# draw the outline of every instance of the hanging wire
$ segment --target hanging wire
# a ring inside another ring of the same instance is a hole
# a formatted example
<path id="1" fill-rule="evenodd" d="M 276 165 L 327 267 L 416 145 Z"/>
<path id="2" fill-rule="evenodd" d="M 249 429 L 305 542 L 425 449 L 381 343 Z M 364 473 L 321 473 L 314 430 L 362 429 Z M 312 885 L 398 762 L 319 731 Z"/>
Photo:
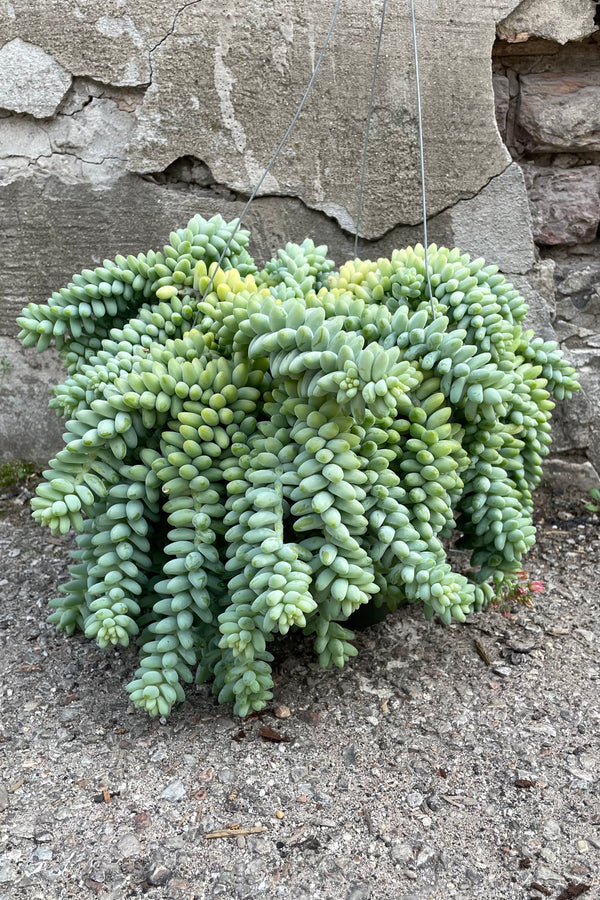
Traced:
<path id="1" fill-rule="evenodd" d="M 387 0 L 383 0 L 383 4 L 375 59 L 367 118 L 363 150 L 358 205 L 354 243 L 354 257 L 357 257 L 360 222 L 362 211 L 364 187 L 365 181 L 370 127 L 374 103 L 374 97 L 378 71 L 380 52 L 384 27 Z"/>
<path id="2" fill-rule="evenodd" d="M 435 312 L 433 296 L 428 263 L 427 209 L 426 204 L 426 189 L 423 135 L 419 72 L 417 36 L 414 4 L 414 0 L 410 1 L 415 69 L 415 73 L 417 108 L 418 127 L 420 158 L 422 196 L 424 244 L 424 259 L 427 283 L 429 290 L 432 314 L 435 318 Z"/>
<path id="3" fill-rule="evenodd" d="M 297 121 L 307 99 L 317 75 L 332 33 L 342 0 L 336 0 L 336 2 L 324 43 L 309 82 L 299 105 L 283 137 L 268 163 L 260 179 L 253 190 L 245 205 L 234 229 L 224 247 L 216 266 L 200 301 L 201 303 L 209 293 L 214 281 L 217 272 L 250 206 L 274 163 L 284 146 Z M 194 326 L 197 322 L 199 311 L 197 311 Z"/>

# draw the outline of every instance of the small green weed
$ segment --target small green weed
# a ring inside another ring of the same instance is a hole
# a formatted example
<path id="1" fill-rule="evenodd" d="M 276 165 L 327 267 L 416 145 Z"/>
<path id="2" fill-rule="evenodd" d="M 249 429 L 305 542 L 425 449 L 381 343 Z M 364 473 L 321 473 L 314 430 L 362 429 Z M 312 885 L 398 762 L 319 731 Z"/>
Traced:
<path id="1" fill-rule="evenodd" d="M 585 504 L 585 508 L 589 511 L 593 513 L 600 513 L 600 489 L 596 488 L 590 488 L 590 494 L 593 500 L 598 502 L 590 502 Z"/>
<path id="2" fill-rule="evenodd" d="M 0 391 L 1 391 L 5 378 L 12 366 L 9 360 L 4 356 L 0 360 Z"/>
<path id="3" fill-rule="evenodd" d="M 5 492 L 36 473 L 36 468 L 31 462 L 19 461 L 17 460 L 4 463 L 0 465 L 0 492 Z"/>

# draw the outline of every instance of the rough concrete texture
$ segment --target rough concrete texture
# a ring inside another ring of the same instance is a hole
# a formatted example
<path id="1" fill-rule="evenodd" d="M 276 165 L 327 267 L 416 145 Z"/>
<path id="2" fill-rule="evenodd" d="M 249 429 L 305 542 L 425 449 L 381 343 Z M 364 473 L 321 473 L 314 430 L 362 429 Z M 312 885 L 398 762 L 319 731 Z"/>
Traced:
<path id="1" fill-rule="evenodd" d="M 152 77 L 151 52 L 169 31 L 180 9 L 185 5 L 184 0 L 90 0 L 3 0 L 0 4 L 0 46 L 19 36 L 37 45 L 53 56 L 57 62 L 74 75 L 89 77 L 107 84 L 123 86 L 148 84 Z"/>
<path id="2" fill-rule="evenodd" d="M 552 167 L 541 167 L 534 164 L 523 164 L 532 214 L 535 243 L 543 245 L 570 244 L 595 241 L 600 221 L 600 166 L 589 165 L 570 169 L 556 169 Z"/>
<path id="3" fill-rule="evenodd" d="M 126 166 L 126 146 L 134 126 L 133 116 L 119 108 L 113 100 L 94 98 L 80 110 L 70 115 L 61 115 L 47 122 L 15 117 L 0 119 L 0 184 L 4 184 L 37 170 L 57 176 L 65 183 L 76 183 L 112 181 L 124 173 Z"/>
<path id="4" fill-rule="evenodd" d="M 597 71 L 588 74 L 566 75 L 547 73 L 520 76 L 521 91 L 517 125 L 517 138 L 528 148 L 535 147 L 537 151 L 554 151 L 571 152 L 600 150 L 600 79 Z"/>
<path id="5" fill-rule="evenodd" d="M 63 381 L 64 373 L 60 364 L 52 352 L 38 355 L 27 353 L 15 339 L 0 336 L 0 446 L 2 450 L 0 462 L 17 461 L 45 462 L 54 455 L 62 443 L 61 436 L 64 430 L 63 423 L 47 408 L 50 385 Z"/>
<path id="6" fill-rule="evenodd" d="M 34 114 L 50 102 L 50 84 L 27 83 L 27 109 L 0 104 L 0 197 L 5 275 L 0 303 L 0 334 L 14 340 L 17 330 L 14 320 L 27 301 L 43 302 L 76 272 L 115 254 L 162 246 L 170 231 L 195 214 L 237 216 L 289 122 L 316 63 L 333 7 L 293 0 L 281 5 L 265 0 L 250 5 L 237 0 L 224 8 L 214 0 L 63 0 L 0 0 L 0 91 L 11 85 L 10 65 L 3 65 L 25 41 L 72 81 L 62 99 L 52 93 L 53 109 L 42 120 Z M 511 0 L 416 3 L 423 101 L 430 240 L 461 249 L 498 265 L 529 299 L 531 322 L 550 338 L 552 279 L 539 277 L 523 177 L 502 143 L 499 128 L 509 146 L 515 131 L 519 79 L 547 74 L 545 68 L 494 76 L 504 106 L 495 125 L 490 58 L 496 25 L 512 13 L 536 18 L 532 34 L 576 28 L 579 5 L 560 17 L 551 7 Z M 247 217 L 253 253 L 260 264 L 288 241 L 302 241 L 307 235 L 328 246 L 337 264 L 351 257 L 364 129 L 381 5 L 350 0 L 341 7 L 338 21 L 313 92 L 287 145 Z M 378 241 L 360 240 L 359 255 L 376 257 L 423 239 L 415 108 L 414 69 L 408 8 L 394 4 L 388 8 L 372 126 L 361 232 Z M 589 117 L 579 139 L 589 140 L 594 92 L 590 40 L 567 47 L 537 39 L 539 59 L 566 60 L 581 57 L 576 73 L 586 81 L 569 94 Z M 61 378 L 36 367 L 40 359 L 30 352 L 22 358 L 29 371 L 28 408 L 52 441 L 58 433 L 54 416 L 45 409 L 47 382 Z M 523 140 L 540 140 L 542 124 L 532 95 L 524 106 L 532 111 L 518 126 Z M 17 407 L 3 414 L 3 433 L 20 434 Z M 573 134 L 578 126 L 560 106 L 561 82 L 555 105 Z M 2 441 L 2 456 L 19 454 L 19 441 Z M 525 43 L 506 45 L 525 55 Z M 16 360 L 17 344 L 6 345 Z"/>
<path id="7" fill-rule="evenodd" d="M 568 11 L 566 15 L 557 14 L 557 5 L 555 0 L 523 0 L 516 9 L 498 25 L 498 34 L 504 40 L 520 42 L 534 36 L 564 44 L 569 41 L 577 41 L 593 33 L 597 27 L 594 23 L 594 7 L 588 0 L 568 0 Z"/>
<path id="8" fill-rule="evenodd" d="M 16 117 L 0 118 L 0 157 L 1 163 L 0 174 L 5 178 L 9 168 L 19 168 L 29 166 L 30 162 L 50 153 L 50 143 L 47 131 L 44 126 L 32 119 Z"/>
<path id="9" fill-rule="evenodd" d="M 522 170 L 517 164 L 513 163 L 502 174 L 491 180 L 477 196 L 471 200 L 458 202 L 450 212 L 454 241 L 460 248 L 466 248 L 474 256 L 482 256 L 500 267 L 503 272 L 525 274 L 534 264 L 535 260 L 531 226 L 531 216 L 527 200 Z"/>
<path id="10" fill-rule="evenodd" d="M 71 84 L 71 75 L 47 53 L 40 48 L 19 38 L 15 38 L 4 45 L 0 50 L 0 70 L 3 76 L 0 86 L 0 108 L 19 113 L 27 113 L 37 118 L 45 118 L 53 115 Z"/>
<path id="11" fill-rule="evenodd" d="M 182 227 L 197 212 L 207 217 L 220 213 L 229 220 L 240 214 L 243 203 L 238 200 L 226 200 L 209 189 L 166 186 L 130 175 L 105 183 L 66 183 L 62 177 L 29 171 L 26 177 L 15 179 L 0 190 L 0 217 L 3 223 L 5 277 L 3 283 L 4 296 L 0 313 L 0 334 L 16 334 L 15 319 L 26 301 L 44 302 L 51 292 L 63 286 L 73 274 L 119 252 L 128 253 L 163 247 L 173 227 Z M 334 223 L 296 201 L 287 201 L 282 198 L 258 198 L 244 223 L 252 231 L 252 252 L 262 263 L 288 241 L 301 241 L 308 233 L 329 245 L 333 256 L 340 262 L 352 255 L 352 238 L 339 232 Z"/>
<path id="12" fill-rule="evenodd" d="M 151 719 L 129 705 L 123 688 L 136 666 L 133 647 L 100 651 L 92 641 L 57 633 L 45 621 L 59 581 L 65 581 L 69 538 L 55 537 L 32 521 L 26 506 L 29 490 L 0 499 L 0 551 L 3 561 L 0 648 L 5 676 L 0 682 L 0 895 L 8 900 L 126 900 L 503 900 L 597 900 L 600 808 L 599 597 L 596 587 L 600 542 L 599 518 L 585 511 L 586 496 L 571 487 L 547 506 L 537 506 L 538 544 L 525 563 L 531 577 L 546 583 L 533 608 L 518 605 L 469 617 L 466 625 L 426 622 L 417 606 L 404 609 L 357 636 L 358 656 L 341 671 L 321 671 L 309 641 L 290 635 L 275 645 L 277 686 L 274 702 L 257 716 L 234 721 L 230 707 L 218 706 L 207 685 L 187 688 L 187 701 L 166 720 Z"/>
<path id="13" fill-rule="evenodd" d="M 191 185 L 166 185 L 128 175 L 107 183 L 69 183 L 57 175 L 48 176 L 30 170 L 26 177 L 18 178 L 0 189 L 0 212 L 5 232 L 5 295 L 0 313 L 0 333 L 16 334 L 14 319 L 27 301 L 41 302 L 83 268 L 100 264 L 103 258 L 161 247 L 174 227 L 182 227 L 196 212 L 208 217 L 219 213 L 230 220 L 240 214 L 243 204 L 239 199 L 225 199 L 212 189 Z M 288 241 L 301 241 L 308 235 L 329 246 L 329 254 L 339 265 L 353 255 L 353 236 L 340 231 L 333 221 L 295 201 L 284 198 L 257 198 L 244 223 L 251 232 L 250 249 L 258 263 L 263 263 Z M 494 246 L 480 242 L 472 248 L 469 243 L 477 235 L 468 232 L 468 217 L 458 214 L 454 222 L 450 213 L 444 213 L 429 222 L 429 240 L 448 246 L 459 245 L 474 257 L 485 253 L 490 263 L 500 263 Z M 525 273 L 533 264 L 531 233 L 527 231 L 526 205 L 520 218 L 506 207 L 506 215 L 511 215 L 511 228 L 517 223 L 519 238 L 526 246 L 511 257 L 507 248 L 501 261 L 506 271 Z M 398 227 L 377 244 L 359 242 L 359 255 L 366 257 L 389 255 L 394 248 L 422 241 L 422 227 Z M 491 227 L 500 198 L 491 185 L 480 195 L 478 207 L 484 226 Z M 36 267 L 29 266 L 28 248 L 35 248 Z M 509 179 L 508 172 L 500 178 Z"/>
<path id="14" fill-rule="evenodd" d="M 312 71 L 327 28 L 327 16 L 320 2 L 283 4 L 276 13 L 269 6 L 236 0 L 224 8 L 215 0 L 204 0 L 181 11 L 172 32 L 153 53 L 153 82 L 144 98 L 130 152 L 131 167 L 140 172 L 160 171 L 180 155 L 194 153 L 206 161 L 217 180 L 245 193 L 251 192 L 291 119 Z M 465 196 L 477 194 L 491 178 L 502 173 L 510 161 L 494 122 L 489 61 L 499 9 L 510 9 L 517 4 L 463 0 L 459 8 L 448 0 L 432 6 L 421 4 L 417 20 L 422 42 L 420 65 L 422 84 L 436 86 L 426 94 L 424 117 L 425 151 L 429 214 L 435 214 Z M 345 7 L 311 95 L 290 140 L 263 187 L 263 193 L 298 196 L 310 207 L 323 210 L 347 229 L 354 230 L 364 131 L 380 12 L 379 3 L 366 16 L 364 3 L 354 0 Z M 408 6 L 393 3 L 387 16 L 371 132 L 368 171 L 368 190 L 360 230 L 368 238 L 378 238 L 398 223 L 415 224 L 421 217 L 414 69 Z M 265 90 L 256 94 L 256 71 Z M 252 40 L 239 40 L 240 31 L 252 35 Z"/>

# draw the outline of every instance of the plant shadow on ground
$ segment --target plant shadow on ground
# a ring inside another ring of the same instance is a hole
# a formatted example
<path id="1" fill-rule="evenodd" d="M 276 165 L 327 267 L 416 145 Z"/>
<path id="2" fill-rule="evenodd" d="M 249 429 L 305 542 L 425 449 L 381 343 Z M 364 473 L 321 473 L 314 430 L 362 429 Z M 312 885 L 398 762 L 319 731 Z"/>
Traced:
<path id="1" fill-rule="evenodd" d="M 300 688 L 304 701 L 317 703 L 318 685 L 327 686 L 328 691 L 337 685 L 343 694 L 348 680 L 368 668 L 385 676 L 390 648 L 394 659 L 408 657 L 416 639 L 427 641 L 428 637 L 437 634 L 443 636 L 442 642 L 436 641 L 436 651 L 441 650 L 440 667 L 450 666 L 458 644 L 472 643 L 474 633 L 491 636 L 512 627 L 528 612 L 522 603 L 508 602 L 471 615 L 464 626 L 456 622 L 447 628 L 435 618 L 430 623 L 424 620 L 420 605 L 407 605 L 375 622 L 349 623 L 356 631 L 357 657 L 346 664 L 343 670 L 321 668 L 312 648 L 314 638 L 305 636 L 299 631 L 277 636 L 268 648 L 273 655 L 274 698 L 263 715 L 269 713 L 277 702 L 279 689 Z M 553 534 L 576 534 L 578 529 L 600 524 L 600 516 L 586 506 L 588 495 L 545 485 L 536 493 L 535 522 L 538 528 L 538 542 L 522 563 L 532 578 L 543 580 L 546 567 L 560 568 L 560 558 L 544 549 L 544 536 Z M 14 462 L 0 467 L 0 518 L 27 519 L 28 504 L 41 477 L 38 469 L 30 463 Z M 78 631 L 71 638 L 61 633 L 54 633 L 55 642 L 76 641 L 89 659 L 90 672 L 98 668 L 98 678 L 116 677 L 116 671 L 111 673 L 112 661 L 121 673 L 125 669 L 132 676 L 138 664 L 135 642 L 126 648 L 100 650 Z M 212 707 L 216 715 L 230 716 L 230 706 L 219 706 L 209 683 L 194 690 L 188 687 L 186 702 L 175 708 L 171 718 L 177 718 L 184 711 L 205 713 Z M 457 571 L 468 572 L 468 552 L 451 550 L 450 562 Z M 50 539 L 59 547 L 64 546 L 64 568 L 68 562 L 66 550 L 72 538 L 68 537 Z M 535 613 L 543 616 L 546 596 L 535 597 Z M 116 703 L 128 704 L 126 695 L 118 690 Z M 410 681 L 418 678 L 418 670 L 410 671 Z M 41 601 L 44 607 L 51 594 Z M 29 523 L 36 531 L 40 527 Z M 303 675 L 298 683 L 299 670 Z"/>
<path id="2" fill-rule="evenodd" d="M 218 705 L 209 685 L 189 689 L 186 702 L 163 721 L 130 707 L 124 688 L 137 666 L 135 648 L 102 651 L 82 636 L 67 637 L 45 624 L 47 602 L 66 573 L 71 537 L 54 537 L 31 520 L 27 507 L 31 483 L 1 501 L 8 514 L 0 521 L 0 550 L 3 554 L 0 642 L 5 678 L 0 680 L 0 781 L 7 785 L 3 827 L 10 838 L 3 861 L 4 890 L 34 899 L 61 900 L 66 896 L 142 896 L 150 890 L 154 900 L 277 898 L 323 900 L 426 898 L 434 900 L 523 900 L 540 883 L 551 900 L 565 899 L 569 883 L 592 896 L 600 805 L 597 776 L 600 710 L 597 689 L 599 517 L 585 510 L 586 496 L 549 490 L 537 495 L 538 543 L 523 563 L 533 577 L 547 584 L 533 609 L 490 610 L 450 627 L 426 621 L 418 608 L 406 607 L 357 635 L 358 656 L 342 670 L 321 670 L 310 640 L 297 634 L 273 641 L 275 694 L 265 710 L 244 720 L 233 719 L 231 706 Z M 242 840 L 206 841 L 206 835 L 230 824 L 243 828 L 260 824 L 262 832 Z M 475 639 L 488 651 L 490 666 L 477 654 Z"/>

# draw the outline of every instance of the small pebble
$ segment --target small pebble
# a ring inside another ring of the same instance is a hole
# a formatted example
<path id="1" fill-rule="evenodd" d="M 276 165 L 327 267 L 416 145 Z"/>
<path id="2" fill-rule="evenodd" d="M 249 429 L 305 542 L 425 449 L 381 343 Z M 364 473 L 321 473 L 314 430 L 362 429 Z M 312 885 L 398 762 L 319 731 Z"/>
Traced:
<path id="1" fill-rule="evenodd" d="M 415 791 L 408 794 L 406 798 L 407 805 L 412 809 L 417 809 L 422 805 L 424 798 L 422 794 L 417 791 Z"/>
<path id="2" fill-rule="evenodd" d="M 507 644 L 508 648 L 519 654 L 528 654 L 536 647 L 536 641 L 535 637 L 527 637 L 517 638 L 515 637 L 508 641 Z"/>
<path id="3" fill-rule="evenodd" d="M 578 840 L 577 843 L 577 848 L 579 852 L 584 853 L 588 851 L 589 849 L 589 845 L 587 841 L 585 840 Z"/>
<path id="4" fill-rule="evenodd" d="M 44 843 L 48 843 L 52 842 L 53 836 L 51 831 L 46 823 L 36 825 L 34 832 L 34 838 L 35 842 L 39 844 Z"/>
<path id="5" fill-rule="evenodd" d="M 419 852 L 417 856 L 416 863 L 417 868 L 422 868 L 426 866 L 431 862 L 432 862 L 436 855 L 436 852 L 434 848 L 425 846 Z"/>
<path id="6" fill-rule="evenodd" d="M 409 844 L 393 841 L 391 845 L 390 853 L 392 860 L 396 863 L 404 863 L 413 858 L 413 849 Z"/>
<path id="7" fill-rule="evenodd" d="M 593 643 L 595 639 L 595 636 L 593 632 L 587 629 L 581 627 L 577 627 L 577 632 L 589 643 Z"/>
<path id="8" fill-rule="evenodd" d="M 165 839 L 163 845 L 166 850 L 181 850 L 184 846 L 184 841 L 181 835 L 175 834 Z"/>
<path id="9" fill-rule="evenodd" d="M 182 800 L 186 795 L 186 790 L 183 784 L 180 780 L 175 780 L 167 786 L 160 796 L 163 799 L 172 802 L 177 802 Z"/>
<path id="10" fill-rule="evenodd" d="M 158 865 L 148 870 L 146 877 L 148 884 L 155 886 L 161 886 L 167 883 L 172 878 L 172 871 L 163 865 Z"/>
<path id="11" fill-rule="evenodd" d="M 247 846 L 249 850 L 262 856 L 270 855 L 273 848 L 273 845 L 270 839 L 264 835 L 260 834 L 250 835 L 246 838 Z"/>
<path id="12" fill-rule="evenodd" d="M 426 802 L 429 809 L 435 812 L 439 811 L 443 805 L 441 797 L 437 794 L 433 793 L 426 798 Z"/>
<path id="13" fill-rule="evenodd" d="M 17 876 L 17 872 L 15 868 L 8 863 L 4 864 L 0 865 L 0 884 L 4 884 L 11 883 L 15 880 Z"/>
<path id="14" fill-rule="evenodd" d="M 132 833 L 127 833 L 121 837 L 117 845 L 117 848 L 120 855 L 125 858 L 137 856 L 141 850 L 141 846 L 136 836 Z"/>
<path id="15" fill-rule="evenodd" d="M 217 777 L 220 782 L 226 784 L 231 784 L 235 779 L 235 774 L 233 770 L 229 768 L 225 767 L 219 771 Z"/>
<path id="16" fill-rule="evenodd" d="M 499 665 L 500 666 L 494 666 L 492 670 L 494 673 L 502 677 L 509 677 L 512 673 L 511 668 L 507 666 L 503 666 Z"/>
<path id="17" fill-rule="evenodd" d="M 349 765 L 354 765 L 357 760 L 357 749 L 355 744 L 350 744 L 343 750 L 342 755 L 345 762 Z"/>
<path id="18" fill-rule="evenodd" d="M 545 838 L 550 840 L 560 838 L 562 831 L 560 825 L 555 820 L 549 819 L 543 824 L 542 832 Z"/>
<path id="19" fill-rule="evenodd" d="M 334 863 L 336 867 L 343 871 L 347 870 L 351 864 L 352 861 L 350 857 L 342 856 L 335 859 Z"/>
<path id="20" fill-rule="evenodd" d="M 140 831 L 148 827 L 152 824 L 151 818 L 147 812 L 143 811 L 135 815 L 134 824 L 136 831 Z"/>

